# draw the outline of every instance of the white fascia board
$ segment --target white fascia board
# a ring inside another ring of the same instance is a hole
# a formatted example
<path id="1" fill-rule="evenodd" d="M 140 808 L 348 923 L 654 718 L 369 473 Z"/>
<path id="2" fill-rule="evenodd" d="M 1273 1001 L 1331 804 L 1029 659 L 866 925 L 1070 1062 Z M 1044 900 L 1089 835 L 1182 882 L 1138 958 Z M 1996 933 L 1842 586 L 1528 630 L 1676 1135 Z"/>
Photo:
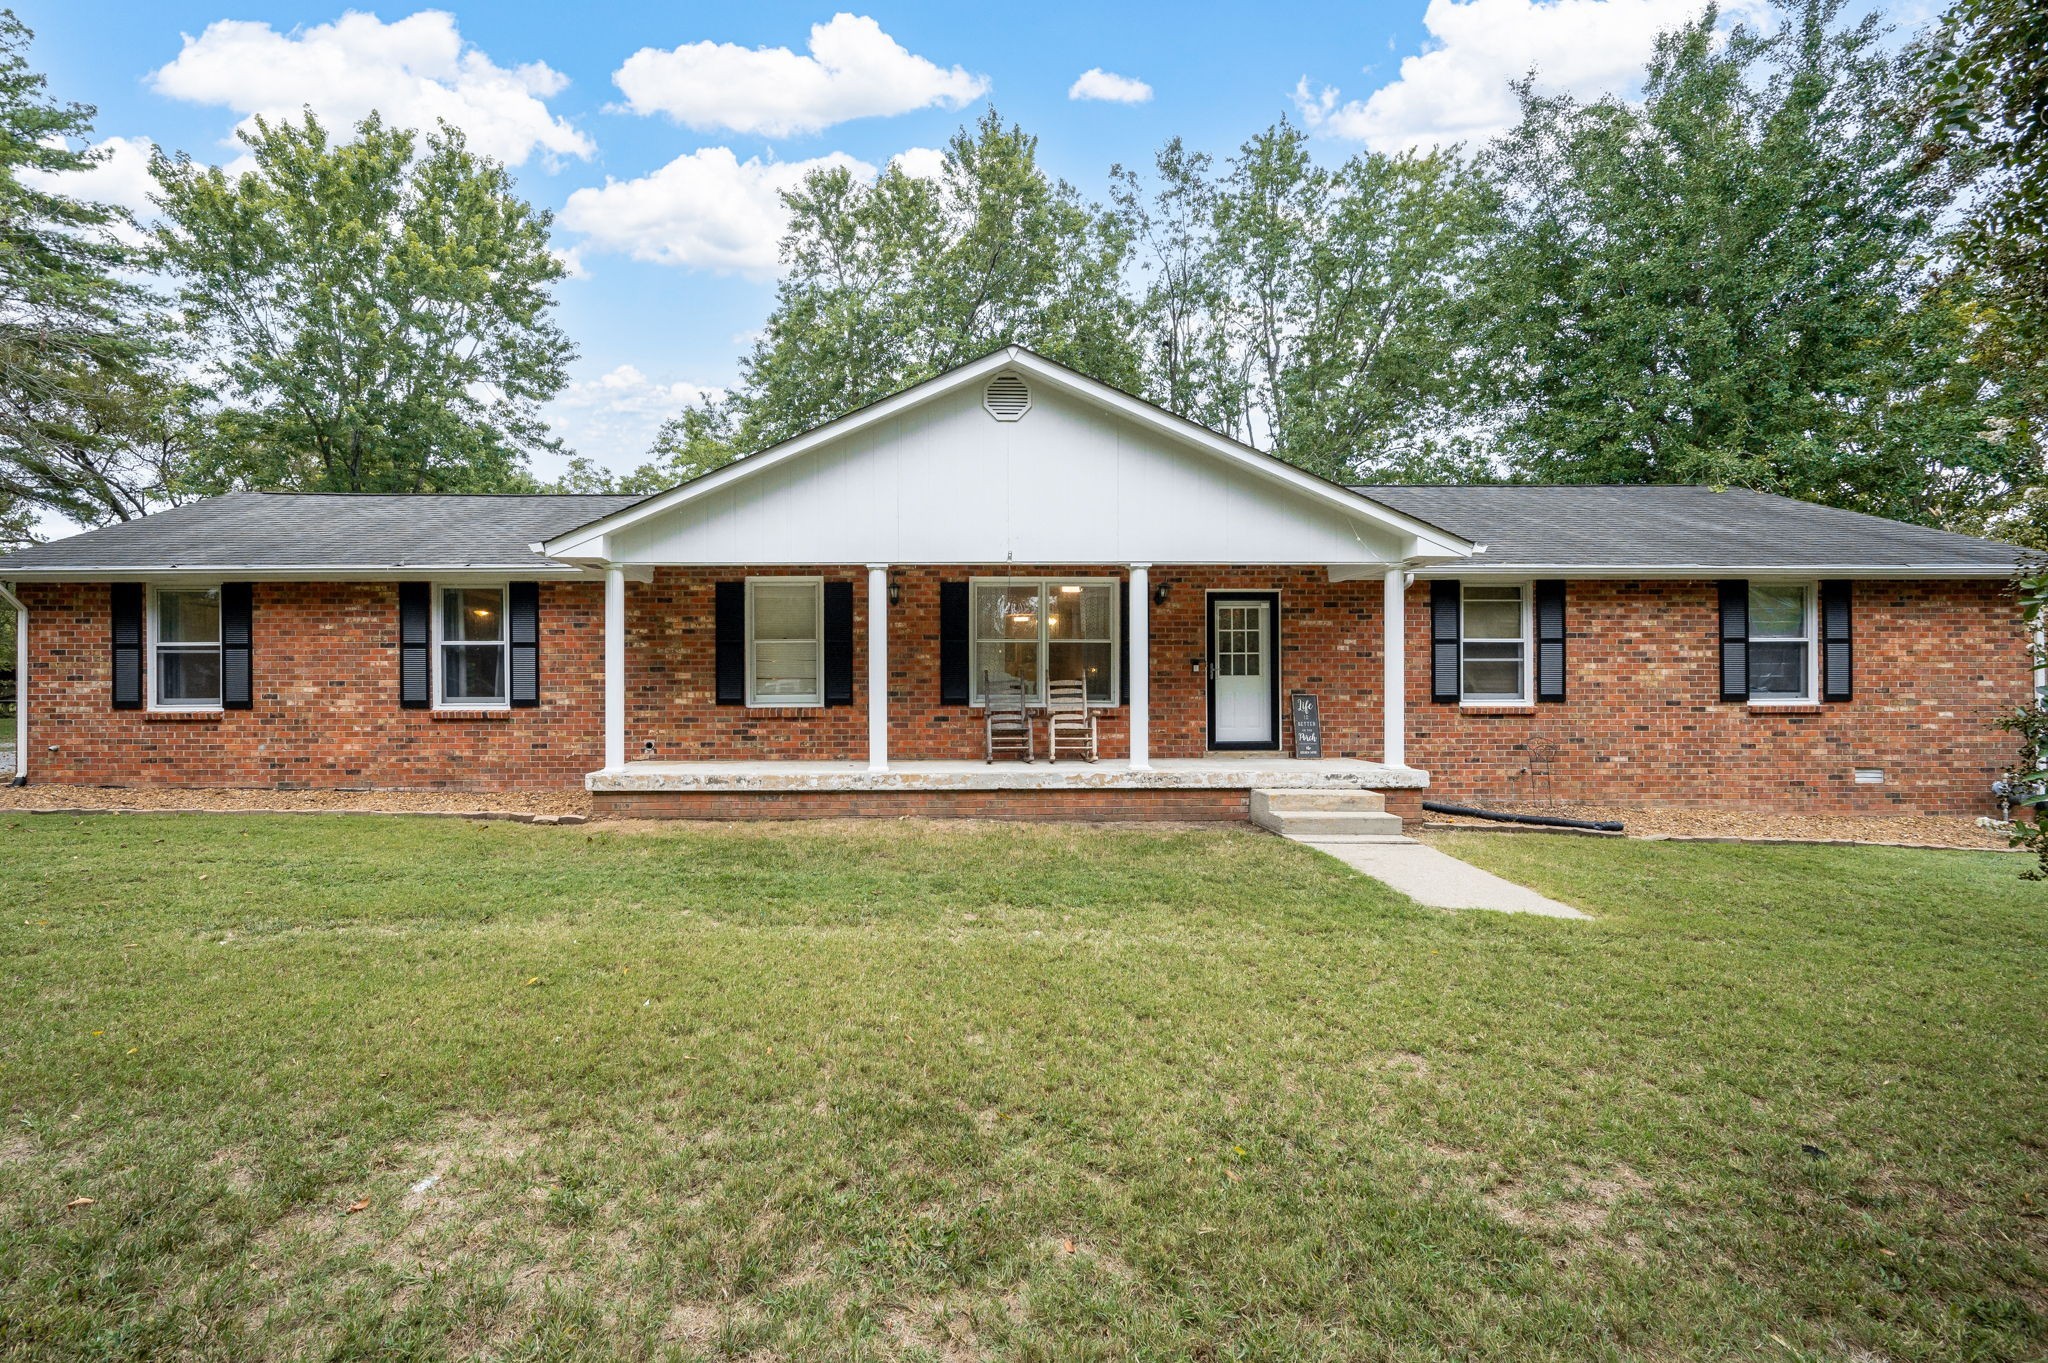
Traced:
<path id="1" fill-rule="evenodd" d="M 1860 579 L 2003 579 L 2011 577 L 2015 569 L 1996 565 L 1966 564 L 1852 565 L 1809 564 L 1739 565 L 1668 564 L 1642 565 L 1507 564 L 1487 565 L 1466 563 L 1436 565 L 1416 569 L 1417 578 L 1456 578 L 1492 576 L 1523 579 L 1534 578 L 1684 580 L 1789 577 Z"/>
<path id="2" fill-rule="evenodd" d="M 1413 577 L 1426 576 L 1433 570 L 1441 569 L 1440 575 L 1454 575 L 1465 560 L 1443 554 L 1432 554 L 1412 546 L 1398 563 L 1329 563 L 1324 565 L 1330 582 L 1378 580 L 1391 568 L 1403 568 Z M 1473 553 L 1484 553 L 1487 546 L 1475 544 Z"/>
<path id="3" fill-rule="evenodd" d="M 540 549 L 552 558 L 591 562 L 603 559 L 602 542 L 607 535 L 798 457 L 819 446 L 1004 370 L 1017 370 L 1125 418 L 1234 463 L 1262 477 L 1403 533 L 1418 542 L 1418 557 L 1466 558 L 1477 550 L 1470 542 L 1340 485 L 1324 480 L 1018 347 L 1008 347 L 753 455 L 747 456 L 714 473 L 663 492 L 546 542 Z"/>

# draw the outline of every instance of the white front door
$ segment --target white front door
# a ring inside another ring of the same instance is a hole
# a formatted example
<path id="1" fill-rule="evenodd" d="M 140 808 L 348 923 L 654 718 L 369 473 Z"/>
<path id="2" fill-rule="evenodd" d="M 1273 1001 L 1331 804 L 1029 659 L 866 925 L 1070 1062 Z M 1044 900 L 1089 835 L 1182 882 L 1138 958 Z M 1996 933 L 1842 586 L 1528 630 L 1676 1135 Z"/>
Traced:
<path id="1" fill-rule="evenodd" d="M 1211 601 L 1211 739 L 1213 746 L 1271 746 L 1276 742 L 1275 685 L 1271 664 L 1271 605 L 1269 600 L 1219 597 Z"/>

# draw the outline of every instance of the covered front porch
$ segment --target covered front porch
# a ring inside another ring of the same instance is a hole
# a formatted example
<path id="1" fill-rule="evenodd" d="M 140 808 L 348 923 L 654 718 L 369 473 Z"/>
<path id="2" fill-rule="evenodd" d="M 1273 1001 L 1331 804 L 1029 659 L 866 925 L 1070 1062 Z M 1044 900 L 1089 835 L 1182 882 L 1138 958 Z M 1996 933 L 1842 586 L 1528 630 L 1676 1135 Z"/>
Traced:
<path id="1" fill-rule="evenodd" d="M 604 573 L 604 765 L 585 784 L 617 811 L 756 817 L 771 803 L 823 813 L 976 813 L 1018 818 L 1067 809 L 1085 817 L 1230 817 L 1256 788 L 1417 791 L 1428 778 L 1406 764 L 1406 585 L 1414 568 L 1471 554 L 1470 543 L 1019 350 L 1000 353 L 537 547 L 553 558 Z M 987 697 L 1019 689 L 1043 705 L 1055 684 L 1085 687 L 1104 734 L 1098 761 L 980 761 Z M 1325 741 L 1316 759 L 1295 760 L 1288 700 L 1297 690 L 1319 697 Z"/>

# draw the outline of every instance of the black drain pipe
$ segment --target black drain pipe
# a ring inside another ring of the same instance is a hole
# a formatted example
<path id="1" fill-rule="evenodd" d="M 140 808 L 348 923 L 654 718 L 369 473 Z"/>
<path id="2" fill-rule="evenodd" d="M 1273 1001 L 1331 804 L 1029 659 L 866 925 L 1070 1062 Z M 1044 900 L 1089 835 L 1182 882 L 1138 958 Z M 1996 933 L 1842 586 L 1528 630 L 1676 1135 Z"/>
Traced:
<path id="1" fill-rule="evenodd" d="M 1507 813 L 1432 801 L 1422 801 L 1421 808 L 1429 812 L 1517 824 L 1619 833 L 1623 831 L 1623 823 L 1616 821 L 1591 821 L 1554 816 Z"/>

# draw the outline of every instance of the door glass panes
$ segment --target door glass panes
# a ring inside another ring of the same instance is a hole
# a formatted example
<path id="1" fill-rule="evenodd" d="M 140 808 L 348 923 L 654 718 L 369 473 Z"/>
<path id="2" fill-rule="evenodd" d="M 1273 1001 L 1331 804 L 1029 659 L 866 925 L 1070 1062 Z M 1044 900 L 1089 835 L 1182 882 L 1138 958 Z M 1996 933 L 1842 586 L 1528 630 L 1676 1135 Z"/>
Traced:
<path id="1" fill-rule="evenodd" d="M 1216 607 L 1216 668 L 1219 676 L 1260 676 L 1264 670 L 1264 651 L 1261 613 L 1257 607 L 1223 605 Z"/>

